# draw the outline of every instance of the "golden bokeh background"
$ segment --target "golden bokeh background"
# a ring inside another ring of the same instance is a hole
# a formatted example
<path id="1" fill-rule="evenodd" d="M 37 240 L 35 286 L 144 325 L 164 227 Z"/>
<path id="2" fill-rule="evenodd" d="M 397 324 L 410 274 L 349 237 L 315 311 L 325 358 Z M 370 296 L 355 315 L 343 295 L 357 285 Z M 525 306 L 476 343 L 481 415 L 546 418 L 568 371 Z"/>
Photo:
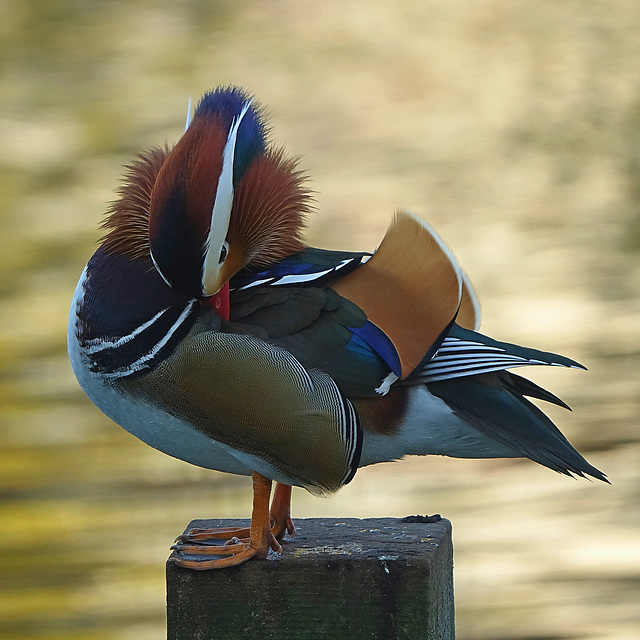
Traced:
<path id="1" fill-rule="evenodd" d="M 567 479 L 527 461 L 464 461 L 440 458 L 413 459 L 363 470 L 336 496 L 325 501 L 294 491 L 294 516 L 393 516 L 439 512 L 453 521 L 458 637 L 464 640 L 631 640 L 640 634 L 640 3 L 630 1 L 484 0 L 253 1 L 125 0 L 1 0 L 0 5 L 0 424 L 0 636 L 13 640 L 149 640 L 164 637 L 164 564 L 172 538 L 194 517 L 247 517 L 250 506 L 250 480 L 194 468 L 149 449 L 100 414 L 78 389 L 65 354 L 67 312 L 76 281 L 100 234 L 97 227 L 125 164 L 136 152 L 180 137 L 188 98 L 222 83 L 244 85 L 269 107 L 275 140 L 302 157 L 319 205 L 309 224 L 309 243 L 330 248 L 374 250 L 395 207 L 409 208 L 429 220 L 451 245 L 475 284 L 484 308 L 483 332 L 494 337 L 562 353 L 585 363 L 590 371 L 532 370 L 526 373 L 570 402 L 573 414 L 551 407 L 549 414 L 592 463 L 608 473 L 613 485 Z"/>

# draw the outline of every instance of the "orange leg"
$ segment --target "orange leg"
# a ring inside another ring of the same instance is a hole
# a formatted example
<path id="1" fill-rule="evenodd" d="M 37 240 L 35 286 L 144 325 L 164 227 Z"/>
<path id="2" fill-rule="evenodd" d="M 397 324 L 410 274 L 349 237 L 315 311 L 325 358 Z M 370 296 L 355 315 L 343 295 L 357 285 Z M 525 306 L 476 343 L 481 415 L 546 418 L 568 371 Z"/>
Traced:
<path id="1" fill-rule="evenodd" d="M 236 535 L 224 545 L 206 545 L 197 543 L 207 539 L 220 539 L 234 534 L 247 533 L 247 529 L 231 528 L 210 531 L 201 530 L 197 531 L 192 539 L 189 533 L 179 538 L 180 543 L 171 547 L 180 553 L 177 557 L 173 557 L 171 561 L 183 567 L 200 570 L 221 568 L 238 565 L 254 557 L 261 559 L 266 558 L 270 548 L 279 553 L 283 550 L 271 531 L 271 517 L 269 511 L 269 502 L 272 481 L 255 471 L 252 475 L 253 481 L 253 509 L 248 539 L 239 539 Z M 209 556 L 225 556 L 220 558 L 187 559 L 179 556 L 183 554 Z M 187 540 L 197 544 L 183 544 Z"/>
<path id="2" fill-rule="evenodd" d="M 279 542 L 287 532 L 291 537 L 295 537 L 296 533 L 290 514 L 291 495 L 292 487 L 288 485 L 277 482 L 276 483 L 270 510 L 272 533 Z M 250 537 L 250 529 L 246 527 L 228 527 L 230 528 L 207 529 L 194 528 L 176 538 L 175 543 L 204 543 L 216 540 L 242 539 L 244 541 Z"/>
<path id="3" fill-rule="evenodd" d="M 276 482 L 273 499 L 271 504 L 270 515 L 272 523 L 272 533 L 277 540 L 281 540 L 287 532 L 291 537 L 295 537 L 296 533 L 290 514 L 291 497 L 292 487 L 288 485 Z"/>

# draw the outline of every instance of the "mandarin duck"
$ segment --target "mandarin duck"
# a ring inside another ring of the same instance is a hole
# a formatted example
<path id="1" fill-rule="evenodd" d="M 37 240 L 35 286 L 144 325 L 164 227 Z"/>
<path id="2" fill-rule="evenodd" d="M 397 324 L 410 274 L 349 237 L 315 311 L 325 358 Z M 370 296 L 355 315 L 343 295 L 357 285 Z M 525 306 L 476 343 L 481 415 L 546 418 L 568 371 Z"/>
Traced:
<path id="1" fill-rule="evenodd" d="M 567 357 L 494 340 L 478 332 L 480 315 L 475 293 L 453 254 L 429 225 L 410 213 L 398 212 L 375 253 L 315 249 L 302 243 L 302 229 L 312 204 L 297 162 L 271 143 L 263 109 L 244 90 L 224 86 L 204 95 L 188 122 L 184 135 L 173 147 L 154 148 L 133 160 L 103 225 L 107 233 L 81 275 L 72 304 L 68 329 L 68 348 L 75 375 L 86 394 L 107 416 L 152 447 L 191 464 L 232 474 L 253 475 L 253 510 L 249 529 L 193 530 L 181 537 L 175 561 L 182 566 L 199 569 L 230 567 L 281 549 L 279 542 L 286 532 L 295 533 L 290 514 L 291 486 L 303 487 L 315 494 L 330 494 L 350 482 L 359 467 L 415 455 L 433 454 L 465 458 L 526 457 L 561 474 L 607 478 L 574 449 L 550 419 L 524 396 L 569 408 L 561 399 L 508 369 L 528 365 L 585 368 Z"/>

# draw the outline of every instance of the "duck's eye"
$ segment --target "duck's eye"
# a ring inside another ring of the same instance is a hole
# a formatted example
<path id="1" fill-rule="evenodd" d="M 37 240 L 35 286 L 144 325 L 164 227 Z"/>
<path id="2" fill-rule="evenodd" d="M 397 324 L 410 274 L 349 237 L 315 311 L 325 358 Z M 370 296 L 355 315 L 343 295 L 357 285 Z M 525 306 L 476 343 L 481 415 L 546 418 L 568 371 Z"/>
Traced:
<path id="1" fill-rule="evenodd" d="M 226 259 L 228 255 L 228 243 L 224 242 L 221 248 L 219 259 L 219 264 L 222 264 Z"/>

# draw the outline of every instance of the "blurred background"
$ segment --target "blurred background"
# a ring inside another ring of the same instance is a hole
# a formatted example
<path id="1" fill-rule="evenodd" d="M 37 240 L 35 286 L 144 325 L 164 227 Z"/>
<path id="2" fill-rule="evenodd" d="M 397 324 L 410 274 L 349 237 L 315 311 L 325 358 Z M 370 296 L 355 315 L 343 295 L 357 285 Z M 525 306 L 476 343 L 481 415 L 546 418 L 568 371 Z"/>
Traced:
<path id="1" fill-rule="evenodd" d="M 198 469 L 149 449 L 99 413 L 78 389 L 66 357 L 66 321 L 74 286 L 101 233 L 97 228 L 125 164 L 137 151 L 177 140 L 183 130 L 187 101 L 220 84 L 240 84 L 269 106 L 276 141 L 301 156 L 319 205 L 309 224 L 309 243 L 330 248 L 374 250 L 396 206 L 413 210 L 436 226 L 473 279 L 484 308 L 483 332 L 496 338 L 563 353 L 586 364 L 590 371 L 530 370 L 525 374 L 566 399 L 574 413 L 551 407 L 548 412 L 589 461 L 608 473 L 613 485 L 565 478 L 527 461 L 466 461 L 438 458 L 416 458 L 363 470 L 335 497 L 323 500 L 295 490 L 294 517 L 398 516 L 439 512 L 453 521 L 458 637 L 464 640 L 625 640 L 640 637 L 640 46 L 640 3 L 627 1 L 463 0 L 456 2 L 392 0 L 301 2 L 294 1 L 0 0 L 0 637 L 16 640 L 149 640 L 164 637 L 164 563 L 173 539 L 193 517 L 248 517 L 251 497 L 250 480 Z"/>

